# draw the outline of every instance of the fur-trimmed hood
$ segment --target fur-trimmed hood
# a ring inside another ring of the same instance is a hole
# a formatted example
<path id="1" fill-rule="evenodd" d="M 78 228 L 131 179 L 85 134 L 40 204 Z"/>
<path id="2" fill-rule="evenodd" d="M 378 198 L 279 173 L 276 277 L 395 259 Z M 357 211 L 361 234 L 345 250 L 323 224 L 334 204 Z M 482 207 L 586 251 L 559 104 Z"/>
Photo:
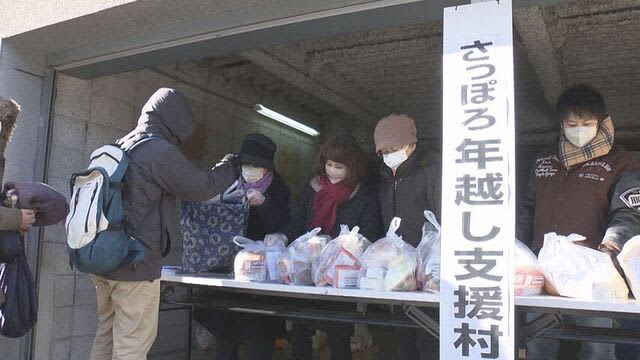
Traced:
<path id="1" fill-rule="evenodd" d="M 0 173 L 0 184 L 2 184 L 3 180 L 5 165 L 5 152 L 9 142 L 15 130 L 17 119 L 21 109 L 19 104 L 11 99 L 7 99 L 1 96 L 0 97 Z"/>

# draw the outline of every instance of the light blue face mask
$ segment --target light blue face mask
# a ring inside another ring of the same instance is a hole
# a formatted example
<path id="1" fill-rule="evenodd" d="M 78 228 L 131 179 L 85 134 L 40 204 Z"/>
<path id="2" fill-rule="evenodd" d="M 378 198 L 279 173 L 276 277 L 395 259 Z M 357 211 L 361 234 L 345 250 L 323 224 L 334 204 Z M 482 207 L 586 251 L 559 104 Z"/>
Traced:
<path id="1" fill-rule="evenodd" d="M 383 155 L 383 160 L 386 165 L 393 170 L 397 169 L 400 165 L 408 159 L 406 152 L 406 146 L 401 149 L 397 151 Z"/>

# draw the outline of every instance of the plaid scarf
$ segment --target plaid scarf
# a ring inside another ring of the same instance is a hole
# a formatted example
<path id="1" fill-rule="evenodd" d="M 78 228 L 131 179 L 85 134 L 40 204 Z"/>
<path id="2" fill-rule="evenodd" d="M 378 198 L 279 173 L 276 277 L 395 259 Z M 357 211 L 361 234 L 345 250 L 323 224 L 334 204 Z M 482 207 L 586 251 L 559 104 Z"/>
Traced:
<path id="1" fill-rule="evenodd" d="M 614 126 L 610 116 L 600 123 L 596 136 L 590 143 L 581 148 L 574 145 L 569 141 L 563 133 L 560 136 L 559 141 L 560 157 L 564 167 L 568 169 L 570 167 L 608 154 L 612 147 L 614 142 Z"/>

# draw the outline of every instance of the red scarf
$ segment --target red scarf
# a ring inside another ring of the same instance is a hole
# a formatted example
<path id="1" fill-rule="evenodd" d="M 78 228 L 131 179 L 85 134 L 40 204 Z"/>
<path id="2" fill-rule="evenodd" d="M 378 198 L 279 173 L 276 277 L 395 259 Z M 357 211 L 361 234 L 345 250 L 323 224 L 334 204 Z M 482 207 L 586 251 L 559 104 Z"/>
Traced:
<path id="1" fill-rule="evenodd" d="M 310 225 L 310 229 L 318 227 L 322 229 L 321 233 L 329 235 L 333 235 L 333 230 L 337 221 L 338 207 L 348 200 L 355 189 L 340 183 L 332 184 L 326 176 L 322 176 L 319 181 L 322 189 L 316 193 L 313 202 L 313 216 Z"/>

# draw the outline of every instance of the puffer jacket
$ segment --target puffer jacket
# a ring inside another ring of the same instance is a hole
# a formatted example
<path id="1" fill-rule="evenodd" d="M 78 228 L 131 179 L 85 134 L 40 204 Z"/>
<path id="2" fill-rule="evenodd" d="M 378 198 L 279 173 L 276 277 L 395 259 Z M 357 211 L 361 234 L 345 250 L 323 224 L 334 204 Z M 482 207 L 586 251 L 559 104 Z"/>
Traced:
<path id="1" fill-rule="evenodd" d="M 521 200 L 517 215 L 517 234 L 519 239 L 527 244 L 536 252 L 543 246 L 544 233 L 555 232 L 561 235 L 577 233 L 587 237 L 584 245 L 597 249 L 602 242 L 620 251 L 629 238 L 640 233 L 640 166 L 624 148 L 614 144 L 608 154 L 585 162 L 567 169 L 561 163 L 557 150 L 547 149 L 538 155 L 530 175 L 528 188 Z"/>
<path id="2" fill-rule="evenodd" d="M 379 206 L 375 193 L 371 188 L 361 184 L 356 187 L 347 201 L 338 207 L 337 221 L 331 234 L 327 234 L 334 238 L 338 236 L 340 232 L 340 225 L 346 225 L 350 228 L 358 225 L 360 229 L 360 233 L 373 243 L 381 237 L 382 230 Z M 313 177 L 303 191 L 300 197 L 298 205 L 292 210 L 290 222 L 285 232 L 290 242 L 294 240 L 298 237 L 311 230 L 310 223 L 313 217 L 313 201 L 316 193 L 322 189 L 318 177 Z"/>
<path id="3" fill-rule="evenodd" d="M 234 182 L 238 174 L 233 164 L 224 160 L 209 171 L 201 170 L 191 163 L 183 154 L 179 147 L 190 137 L 196 127 L 190 107 L 182 94 L 173 89 L 163 88 L 156 91 L 143 107 L 137 126 L 133 131 L 117 142 L 121 145 L 126 145 L 148 136 L 154 136 L 161 139 L 148 141 L 135 149 L 130 156 L 130 165 L 125 177 L 125 186 L 123 190 L 123 204 L 125 215 L 125 225 L 128 232 L 141 241 L 145 249 L 145 255 L 142 261 L 133 266 L 123 264 L 112 271 L 102 275 L 105 279 L 124 281 L 148 281 L 160 278 L 162 262 L 162 253 L 166 244 L 170 244 L 171 236 L 177 233 L 176 200 L 202 201 L 212 198 L 222 192 Z"/>
<path id="4" fill-rule="evenodd" d="M 403 240 L 414 246 L 418 245 L 422 237 L 422 228 L 425 222 L 424 211 L 431 210 L 440 222 L 441 192 L 441 167 L 437 162 L 428 160 L 418 148 L 403 164 L 398 167 L 395 176 L 388 166 L 381 164 L 380 195 L 380 202 L 382 213 L 382 219 L 385 226 L 389 226 L 391 220 L 395 217 L 401 218 L 401 224 L 397 233 L 402 236 Z"/>

